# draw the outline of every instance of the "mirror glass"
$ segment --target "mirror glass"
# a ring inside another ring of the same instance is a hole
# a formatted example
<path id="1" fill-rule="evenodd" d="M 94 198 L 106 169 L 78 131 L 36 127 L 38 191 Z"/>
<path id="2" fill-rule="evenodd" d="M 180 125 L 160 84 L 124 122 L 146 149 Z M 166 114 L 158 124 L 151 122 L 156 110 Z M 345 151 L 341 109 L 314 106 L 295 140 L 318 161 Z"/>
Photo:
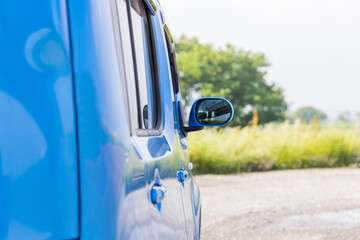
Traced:
<path id="1" fill-rule="evenodd" d="M 200 100 L 197 104 L 196 116 L 197 120 L 200 124 L 207 125 L 218 125 L 226 123 L 231 118 L 231 114 L 232 110 L 230 104 L 226 101 L 222 99 L 203 99 L 205 100 Z"/>

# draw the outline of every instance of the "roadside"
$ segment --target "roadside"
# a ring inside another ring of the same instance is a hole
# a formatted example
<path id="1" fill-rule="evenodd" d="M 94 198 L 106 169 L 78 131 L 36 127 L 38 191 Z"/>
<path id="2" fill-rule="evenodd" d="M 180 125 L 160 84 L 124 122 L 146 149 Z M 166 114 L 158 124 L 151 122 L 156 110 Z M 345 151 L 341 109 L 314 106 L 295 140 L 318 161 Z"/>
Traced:
<path id="1" fill-rule="evenodd" d="M 360 239 L 360 169 L 340 168 L 342 169 L 317 169 L 276 171 L 257 173 L 250 173 L 235 175 L 202 175 L 195 178 L 201 189 L 202 203 L 202 239 Z"/>

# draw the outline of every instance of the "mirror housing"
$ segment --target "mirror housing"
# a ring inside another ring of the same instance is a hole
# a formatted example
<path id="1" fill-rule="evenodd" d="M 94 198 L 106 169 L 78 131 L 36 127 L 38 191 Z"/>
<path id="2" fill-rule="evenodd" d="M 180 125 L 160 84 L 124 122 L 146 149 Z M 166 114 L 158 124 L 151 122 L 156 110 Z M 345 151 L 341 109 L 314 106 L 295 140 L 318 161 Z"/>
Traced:
<path id="1" fill-rule="evenodd" d="M 204 97 L 206 98 L 201 98 L 194 102 L 191 109 L 190 113 L 189 122 L 189 126 L 184 128 L 187 132 L 200 130 L 204 127 L 211 126 L 223 126 L 229 123 L 232 119 L 234 110 L 232 104 L 227 100 L 223 98 L 213 97 Z"/>

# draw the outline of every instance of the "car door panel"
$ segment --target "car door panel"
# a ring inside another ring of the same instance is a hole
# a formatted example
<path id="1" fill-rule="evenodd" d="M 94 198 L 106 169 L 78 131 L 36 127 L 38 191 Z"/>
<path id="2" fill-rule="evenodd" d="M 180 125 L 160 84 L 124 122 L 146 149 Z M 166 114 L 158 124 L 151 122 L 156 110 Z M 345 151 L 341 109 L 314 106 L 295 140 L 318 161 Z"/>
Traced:
<path id="1" fill-rule="evenodd" d="M 81 195 L 81 239 L 140 239 L 145 235 L 152 239 L 152 230 L 148 223 L 151 222 L 148 198 L 148 193 L 146 177 L 146 163 L 135 148 L 131 137 L 129 115 L 125 80 L 126 76 L 121 39 L 119 32 L 119 26 L 115 1 L 91 0 L 69 1 L 69 9 L 71 22 L 73 55 L 78 125 Z"/>

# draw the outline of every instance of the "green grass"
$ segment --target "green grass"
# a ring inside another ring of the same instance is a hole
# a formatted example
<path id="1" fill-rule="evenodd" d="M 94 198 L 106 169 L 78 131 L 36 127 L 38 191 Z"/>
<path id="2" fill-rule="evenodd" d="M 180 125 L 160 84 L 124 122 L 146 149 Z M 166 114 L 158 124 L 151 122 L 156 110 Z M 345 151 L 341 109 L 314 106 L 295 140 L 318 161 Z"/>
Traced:
<path id="1" fill-rule="evenodd" d="M 260 126 L 246 127 L 242 129 L 237 128 L 209 129 L 189 134 L 190 157 L 194 165 L 194 172 L 198 174 L 210 173 L 219 174 L 225 174 L 255 171 L 263 171 L 279 169 L 317 168 L 326 167 L 340 167 L 353 165 L 357 164 L 360 156 L 360 131 L 354 126 L 322 126 L 317 123 L 306 125 L 296 122 L 293 126 L 286 122 L 280 125 L 271 124 L 264 126 Z"/>

